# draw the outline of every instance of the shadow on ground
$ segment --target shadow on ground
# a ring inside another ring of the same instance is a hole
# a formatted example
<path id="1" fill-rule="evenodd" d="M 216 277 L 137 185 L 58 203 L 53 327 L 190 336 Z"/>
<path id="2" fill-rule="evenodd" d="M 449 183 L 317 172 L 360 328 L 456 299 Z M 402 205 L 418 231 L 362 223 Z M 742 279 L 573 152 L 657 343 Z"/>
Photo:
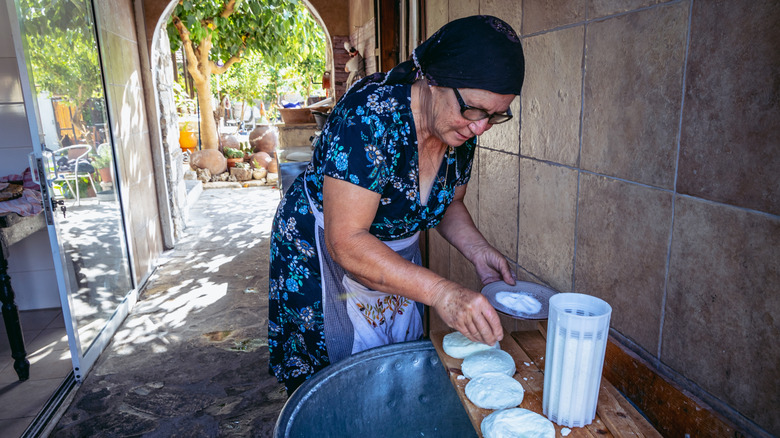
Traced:
<path id="1" fill-rule="evenodd" d="M 168 252 L 142 292 L 138 302 L 78 390 L 73 401 L 52 433 L 52 437 L 73 437 L 270 436 L 286 397 L 283 388 L 268 372 L 267 327 L 267 270 L 271 221 L 279 200 L 278 189 L 258 188 L 205 190 L 190 213 L 189 226 L 174 250 Z"/>

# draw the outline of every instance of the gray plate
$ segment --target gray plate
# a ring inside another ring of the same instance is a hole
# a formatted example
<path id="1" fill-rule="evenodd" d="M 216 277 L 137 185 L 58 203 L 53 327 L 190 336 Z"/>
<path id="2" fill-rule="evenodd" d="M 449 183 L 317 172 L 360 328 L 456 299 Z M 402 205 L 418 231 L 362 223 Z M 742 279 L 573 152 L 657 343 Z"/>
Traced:
<path id="1" fill-rule="evenodd" d="M 519 281 L 513 286 L 509 285 L 502 281 L 497 281 L 489 284 L 483 288 L 481 292 L 486 297 L 496 310 L 509 316 L 514 318 L 528 320 L 540 320 L 547 319 L 549 307 L 549 300 L 551 296 L 557 293 L 556 291 L 544 286 L 535 283 Z M 501 304 L 495 297 L 500 292 L 505 292 L 524 293 L 538 300 L 542 306 L 538 313 L 530 314 L 509 308 Z"/>

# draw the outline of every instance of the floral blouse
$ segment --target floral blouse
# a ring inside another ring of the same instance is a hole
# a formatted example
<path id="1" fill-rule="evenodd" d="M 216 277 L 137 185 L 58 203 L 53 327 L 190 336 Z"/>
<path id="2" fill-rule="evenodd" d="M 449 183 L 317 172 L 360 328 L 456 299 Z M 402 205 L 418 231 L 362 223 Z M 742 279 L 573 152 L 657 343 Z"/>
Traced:
<path id="1" fill-rule="evenodd" d="M 421 205 L 419 189 L 417 139 L 410 104 L 412 87 L 408 84 L 388 85 L 369 83 L 348 94 L 335 109 L 324 128 L 314 152 L 306 185 L 318 209 L 322 212 L 322 184 L 324 175 L 347 181 L 380 194 L 380 204 L 370 232 L 381 240 L 396 240 L 411 236 L 418 231 L 435 227 L 440 221 L 447 207 L 452 201 L 455 187 L 468 182 L 475 148 L 473 139 L 463 145 L 451 149 L 445 164 L 441 166 L 426 205 Z"/>

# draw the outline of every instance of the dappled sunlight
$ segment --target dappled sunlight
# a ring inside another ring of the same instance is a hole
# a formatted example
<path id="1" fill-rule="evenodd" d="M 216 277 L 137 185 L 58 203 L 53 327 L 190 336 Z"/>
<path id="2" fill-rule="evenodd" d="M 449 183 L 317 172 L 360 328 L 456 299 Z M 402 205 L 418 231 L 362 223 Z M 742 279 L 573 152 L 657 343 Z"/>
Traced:
<path id="1" fill-rule="evenodd" d="M 121 217 L 118 203 L 114 200 L 109 201 L 93 198 L 82 198 L 81 205 L 68 205 L 65 216 L 57 215 L 57 225 L 61 238 L 61 244 L 66 256 L 65 266 L 73 292 L 71 296 L 71 311 L 78 324 L 80 340 L 84 348 L 88 347 L 114 312 L 117 306 L 131 288 L 127 255 L 121 232 Z"/>
<path id="2" fill-rule="evenodd" d="M 140 352 L 156 354 L 173 352 L 176 345 L 196 337 L 204 338 L 197 342 L 208 342 L 203 333 L 185 338 L 171 333 L 181 333 L 192 326 L 192 317 L 205 311 L 214 312 L 229 306 L 232 301 L 242 296 L 252 296 L 256 300 L 260 300 L 268 285 L 257 283 L 268 268 L 260 262 L 261 254 L 267 265 L 268 242 L 273 217 L 280 199 L 278 190 L 267 188 L 213 190 L 204 191 L 190 213 L 190 220 L 183 236 L 177 243 L 175 249 L 161 259 L 157 270 L 148 281 L 130 315 L 114 337 L 114 351 L 121 355 L 132 355 Z M 227 319 L 209 320 L 209 326 L 233 328 L 234 321 Z M 204 333 L 217 330 L 204 327 Z"/>

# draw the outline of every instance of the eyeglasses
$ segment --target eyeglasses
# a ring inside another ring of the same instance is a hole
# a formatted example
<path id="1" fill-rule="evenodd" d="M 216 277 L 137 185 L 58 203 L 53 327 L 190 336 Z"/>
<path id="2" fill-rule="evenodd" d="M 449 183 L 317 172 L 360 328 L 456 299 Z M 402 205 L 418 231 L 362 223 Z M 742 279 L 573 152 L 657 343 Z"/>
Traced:
<path id="1" fill-rule="evenodd" d="M 513 116 L 508 108 L 505 113 L 489 113 L 483 109 L 470 106 L 465 103 L 462 97 L 456 88 L 452 88 L 460 107 L 461 114 L 466 120 L 477 121 L 488 118 L 488 123 L 494 125 L 503 123 L 509 121 Z"/>

